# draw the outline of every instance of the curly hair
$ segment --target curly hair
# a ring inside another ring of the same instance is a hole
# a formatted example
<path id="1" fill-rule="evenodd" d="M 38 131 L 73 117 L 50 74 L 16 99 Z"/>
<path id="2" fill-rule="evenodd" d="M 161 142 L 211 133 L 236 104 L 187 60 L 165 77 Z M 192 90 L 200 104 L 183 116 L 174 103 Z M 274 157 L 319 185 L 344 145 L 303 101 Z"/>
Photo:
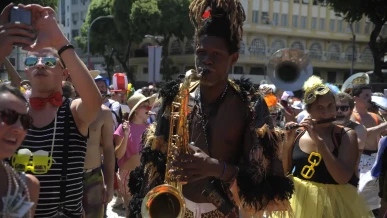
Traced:
<path id="1" fill-rule="evenodd" d="M 215 36 L 225 39 L 228 45 L 229 53 L 233 53 L 238 51 L 240 47 L 240 41 L 242 40 L 243 32 L 243 24 L 246 18 L 245 12 L 242 5 L 239 0 L 193 0 L 190 5 L 189 10 L 190 8 L 190 19 L 195 29 L 195 44 L 197 47 L 199 40 L 200 36 L 204 35 Z M 205 12 L 209 12 L 209 16 L 204 17 Z"/>

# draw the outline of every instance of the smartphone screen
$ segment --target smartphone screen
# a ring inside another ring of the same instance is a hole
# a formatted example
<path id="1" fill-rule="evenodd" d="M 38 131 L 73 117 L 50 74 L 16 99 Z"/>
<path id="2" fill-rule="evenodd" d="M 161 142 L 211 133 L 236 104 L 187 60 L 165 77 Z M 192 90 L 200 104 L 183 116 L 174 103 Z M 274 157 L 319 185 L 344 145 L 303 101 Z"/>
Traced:
<path id="1" fill-rule="evenodd" d="M 9 22 L 12 23 L 19 22 L 25 24 L 30 25 L 32 24 L 31 20 L 32 16 L 31 11 L 22 8 L 14 7 L 13 7 L 10 12 L 9 18 Z"/>

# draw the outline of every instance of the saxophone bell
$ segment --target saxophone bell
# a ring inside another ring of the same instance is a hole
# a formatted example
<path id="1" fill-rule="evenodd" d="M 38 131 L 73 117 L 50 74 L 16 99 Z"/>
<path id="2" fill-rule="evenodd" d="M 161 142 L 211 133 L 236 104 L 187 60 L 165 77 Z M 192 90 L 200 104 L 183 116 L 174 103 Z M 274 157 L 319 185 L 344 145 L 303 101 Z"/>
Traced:
<path id="1" fill-rule="evenodd" d="M 189 144 L 189 132 L 188 130 L 189 122 L 187 118 L 189 111 L 188 107 L 189 99 L 189 92 L 191 83 L 201 77 L 195 70 L 191 70 L 186 73 L 177 95 L 170 106 L 169 120 L 170 124 L 169 128 L 168 147 L 166 155 L 166 164 L 164 184 L 158 186 L 150 190 L 143 199 L 141 210 L 142 217 L 147 218 L 180 218 L 184 217 L 186 207 L 184 198 L 182 194 L 182 188 L 184 184 L 178 181 L 178 178 L 171 174 L 169 171 L 174 168 L 171 164 L 176 154 L 188 154 L 189 150 L 188 146 Z"/>

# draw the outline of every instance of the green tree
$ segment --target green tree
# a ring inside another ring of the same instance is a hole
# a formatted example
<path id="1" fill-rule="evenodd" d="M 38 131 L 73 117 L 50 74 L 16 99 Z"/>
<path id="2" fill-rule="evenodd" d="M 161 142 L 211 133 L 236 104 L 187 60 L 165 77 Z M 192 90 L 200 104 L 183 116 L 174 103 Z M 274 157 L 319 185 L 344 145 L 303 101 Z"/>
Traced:
<path id="1" fill-rule="evenodd" d="M 189 8 L 190 0 L 163 0 L 158 2 L 158 7 L 161 13 L 161 18 L 158 26 L 154 26 L 157 34 L 163 36 L 164 40 L 158 43 L 164 47 L 162 53 L 163 55 L 161 65 L 162 66 L 161 73 L 165 80 L 170 80 L 174 74 L 178 74 L 178 71 L 172 67 L 173 61 L 168 57 L 169 53 L 169 42 L 173 36 L 178 38 L 182 43 L 185 38 L 192 38 L 194 34 L 194 29 L 190 21 L 189 16 Z"/>
<path id="2" fill-rule="evenodd" d="M 126 72 L 130 72 L 129 63 L 130 50 L 131 50 L 133 44 L 137 44 L 141 43 L 145 35 L 149 33 L 149 30 L 151 30 L 153 25 L 157 25 L 160 18 L 161 14 L 157 7 L 157 0 L 115 0 L 113 5 L 112 12 L 114 16 L 114 20 L 118 30 L 120 36 L 120 40 L 116 41 L 116 48 L 119 48 L 115 54 L 115 58 L 121 65 Z M 131 73 L 127 74 L 130 81 L 134 81 L 135 79 L 132 71 Z"/>
<path id="3" fill-rule="evenodd" d="M 318 0 L 322 3 L 325 2 L 332 7 L 334 11 L 340 13 L 347 22 L 352 23 L 360 20 L 364 17 L 366 17 L 374 24 L 374 28 L 371 33 L 368 45 L 372 53 L 374 61 L 374 72 L 379 81 L 384 82 L 383 76 L 381 72 L 381 60 L 385 53 L 386 47 L 382 47 L 386 45 L 385 40 L 380 37 L 380 33 L 384 24 L 387 22 L 387 5 L 385 0 L 322 0 Z"/>

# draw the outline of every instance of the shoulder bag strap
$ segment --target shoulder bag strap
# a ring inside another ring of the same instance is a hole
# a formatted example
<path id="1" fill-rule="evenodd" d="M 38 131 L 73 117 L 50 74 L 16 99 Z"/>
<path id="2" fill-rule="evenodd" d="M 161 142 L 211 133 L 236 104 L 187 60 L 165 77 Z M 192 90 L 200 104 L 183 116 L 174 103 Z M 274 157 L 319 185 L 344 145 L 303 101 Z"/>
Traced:
<path id="1" fill-rule="evenodd" d="M 62 172 L 60 182 L 60 203 L 59 210 L 63 210 L 63 203 L 65 202 L 66 192 L 67 169 L 68 156 L 69 140 L 70 123 L 69 122 L 69 113 L 71 113 L 70 104 L 71 106 L 71 101 L 69 101 L 68 104 L 68 110 L 66 109 L 64 126 L 63 145 L 62 168 Z"/>

